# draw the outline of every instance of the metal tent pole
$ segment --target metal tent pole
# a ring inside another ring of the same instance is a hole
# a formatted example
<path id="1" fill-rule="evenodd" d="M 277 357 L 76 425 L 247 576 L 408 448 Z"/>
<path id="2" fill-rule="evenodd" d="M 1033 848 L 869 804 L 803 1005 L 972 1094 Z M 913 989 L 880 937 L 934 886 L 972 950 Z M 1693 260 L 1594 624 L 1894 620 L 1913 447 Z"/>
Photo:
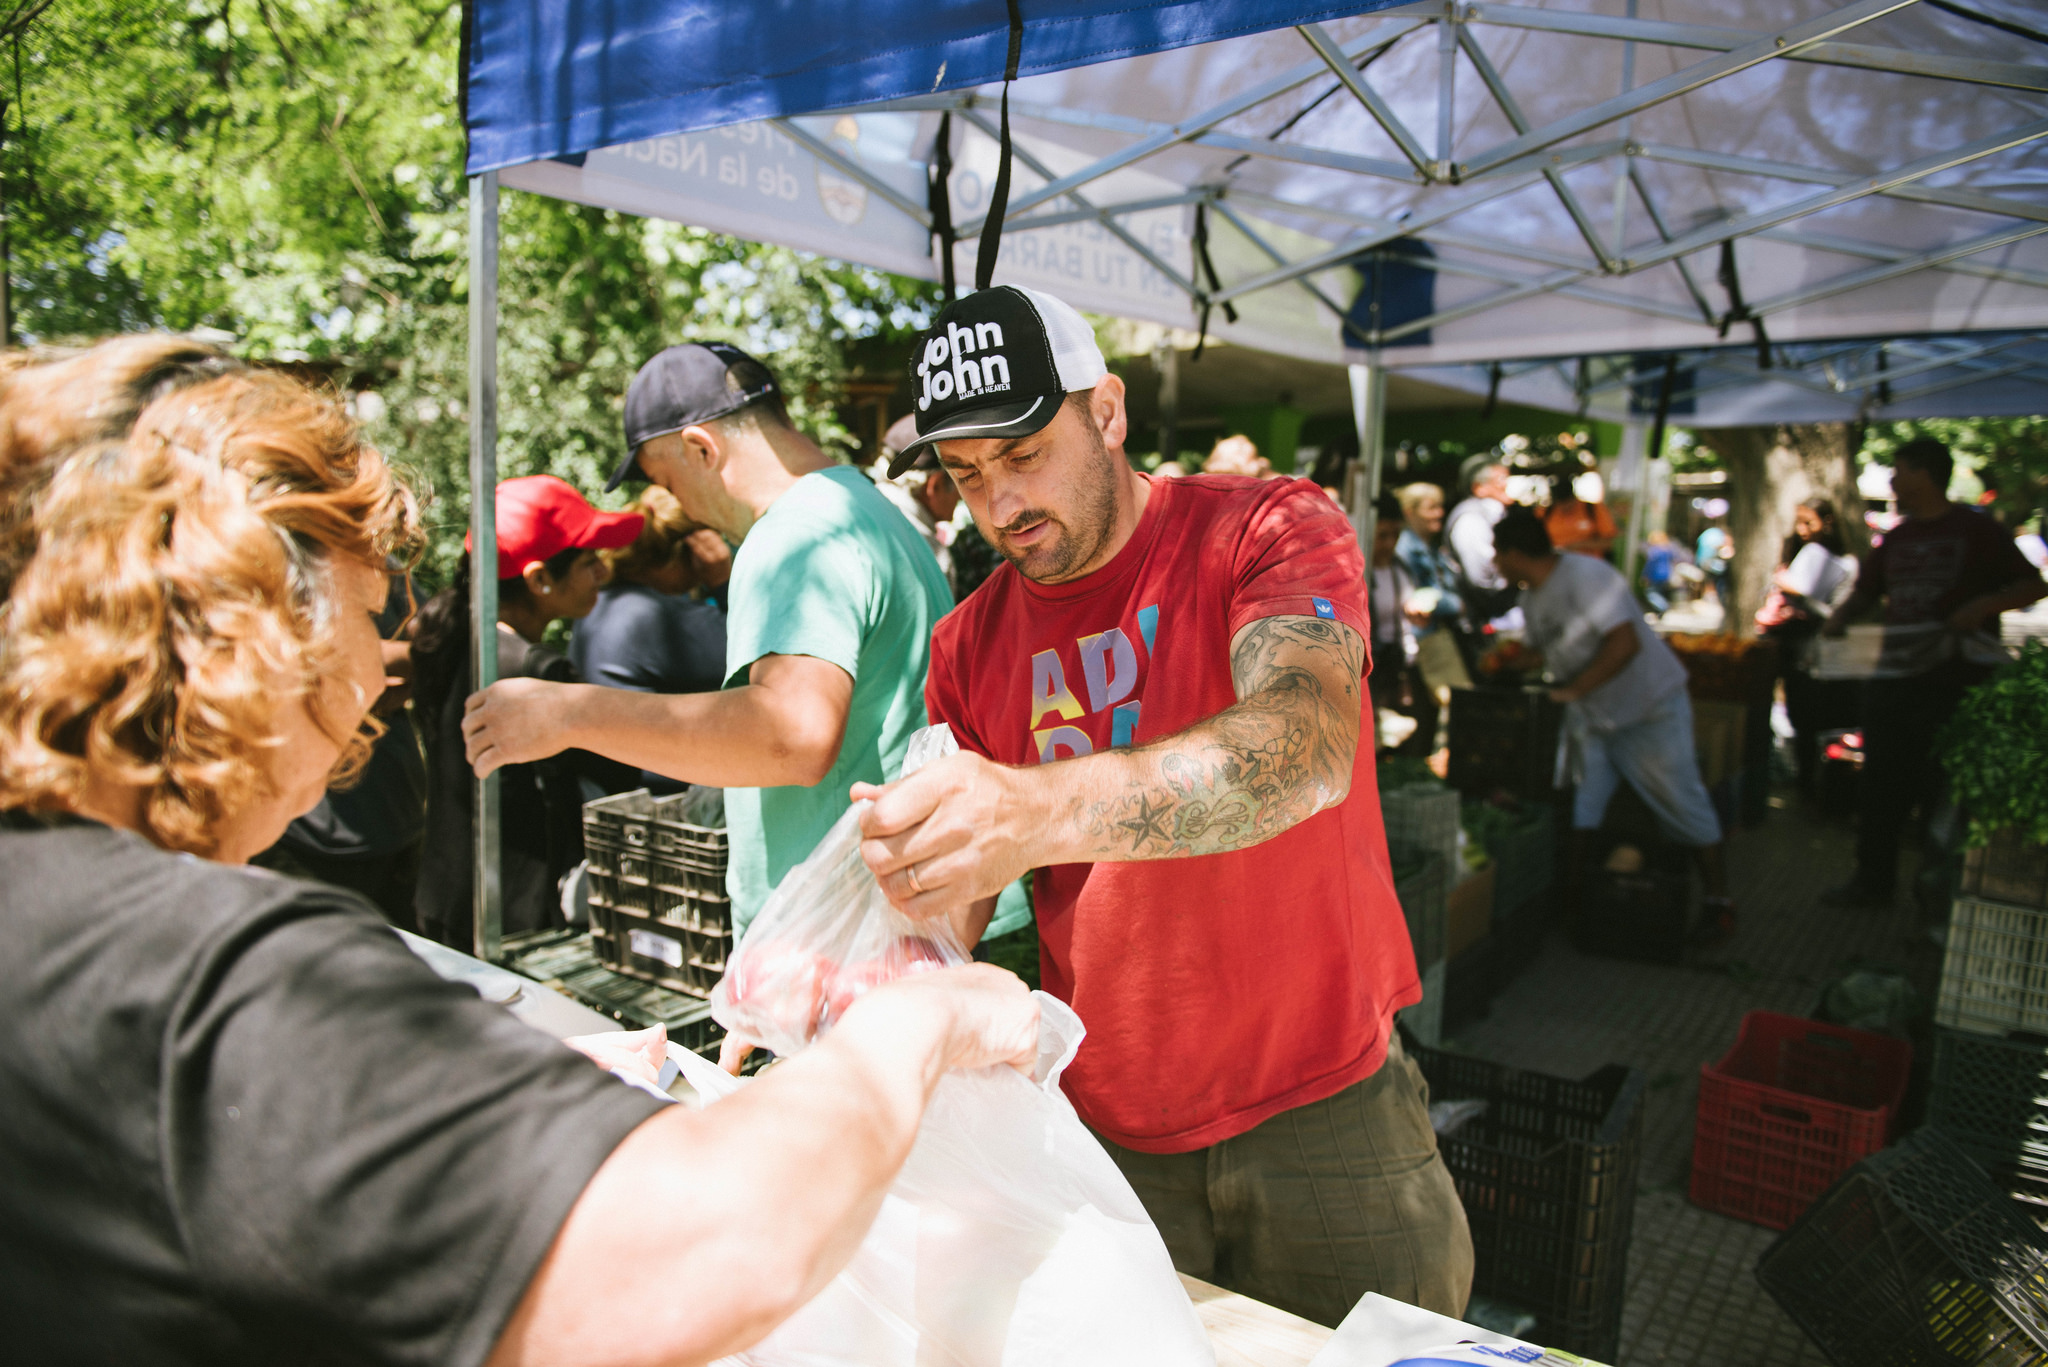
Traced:
<path id="1" fill-rule="evenodd" d="M 1169 332 L 1154 349 L 1152 357 L 1158 381 L 1157 403 L 1159 436 L 1158 443 L 1161 463 L 1178 460 L 1178 417 L 1179 395 L 1178 355 Z"/>
<path id="2" fill-rule="evenodd" d="M 496 447 L 498 411 L 497 370 L 499 187 L 496 171 L 469 178 L 469 370 L 471 523 L 473 544 L 471 581 L 472 663 L 475 688 L 484 689 L 497 679 L 497 544 L 495 530 Z M 496 773 L 476 782 L 475 860 L 473 886 L 473 953 L 489 962 L 500 956 L 502 933 L 500 782 Z"/>
<path id="3" fill-rule="evenodd" d="M 1622 543 L 1621 570 L 1628 582 L 1633 585 L 1640 557 L 1647 503 L 1651 489 L 1649 439 L 1647 425 L 1639 419 L 1624 421 L 1620 458 L 1616 467 L 1617 474 L 1624 470 L 1632 471 L 1632 498 Z"/>
<path id="4" fill-rule="evenodd" d="M 1384 446 L 1386 375 L 1384 366 L 1375 362 L 1348 365 L 1353 412 L 1359 443 L 1359 465 L 1354 472 L 1353 483 L 1354 497 L 1353 519 L 1369 569 L 1375 532 L 1375 503 L 1380 493 Z"/>

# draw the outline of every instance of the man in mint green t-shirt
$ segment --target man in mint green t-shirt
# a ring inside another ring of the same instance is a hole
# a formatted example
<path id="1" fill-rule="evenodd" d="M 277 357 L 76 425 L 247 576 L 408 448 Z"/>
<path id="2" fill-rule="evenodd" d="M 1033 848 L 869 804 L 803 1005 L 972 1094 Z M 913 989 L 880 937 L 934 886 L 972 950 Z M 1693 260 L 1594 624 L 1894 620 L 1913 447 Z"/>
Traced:
<path id="1" fill-rule="evenodd" d="M 788 870 L 807 856 L 848 805 L 851 784 L 899 773 L 909 735 L 927 723 L 923 695 L 932 627 L 953 606 L 950 591 L 934 557 L 908 523 L 857 469 L 836 465 L 801 476 L 756 522 L 735 554 L 727 629 L 728 688 L 747 684 L 753 663 L 767 656 L 801 656 L 835 665 L 853 680 L 837 758 L 823 780 L 811 786 L 786 785 L 729 789 L 725 804 L 732 849 L 728 885 L 737 929 L 741 931 Z"/>
<path id="2" fill-rule="evenodd" d="M 728 883 L 736 930 L 741 933 L 788 870 L 807 856 L 850 802 L 850 786 L 896 777 L 911 733 L 926 723 L 923 696 L 932 628 L 953 602 L 935 559 L 900 513 L 858 471 L 837 464 L 788 422 L 778 385 L 764 366 L 734 347 L 709 342 L 667 348 L 642 367 L 625 399 L 626 452 L 610 483 L 642 478 L 663 485 L 691 517 L 737 542 L 727 620 L 727 680 L 719 693 L 664 695 L 522 679 L 502 681 L 471 699 L 464 724 L 468 757 L 479 774 L 578 747 L 682 780 L 725 788 L 731 855 Z"/>

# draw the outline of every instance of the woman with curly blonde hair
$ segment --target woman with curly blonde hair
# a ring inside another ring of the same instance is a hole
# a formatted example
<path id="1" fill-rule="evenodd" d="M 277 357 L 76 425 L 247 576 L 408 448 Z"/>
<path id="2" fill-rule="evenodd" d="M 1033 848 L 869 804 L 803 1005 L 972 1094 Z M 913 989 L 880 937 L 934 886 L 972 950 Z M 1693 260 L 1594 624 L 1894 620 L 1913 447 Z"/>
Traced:
<path id="1" fill-rule="evenodd" d="M 929 973 L 866 994 L 824 1040 L 727 1102 L 699 1112 L 635 1088 L 425 967 L 356 895 L 242 866 L 362 756 L 384 670 L 373 616 L 385 603 L 385 557 L 415 538 L 413 501 L 332 400 L 278 375 L 243 370 L 157 394 L 131 420 L 61 434 L 59 387 L 0 386 L 0 430 L 23 433 L 47 418 L 52 435 L 18 468 L 41 490 L 17 528 L 31 546 L 0 630 L 0 1078 L 0 1304 L 11 1361 L 148 1364 L 327 1362 L 410 1364 L 700 1363 L 745 1348 L 815 1295 L 852 1254 L 909 1150 L 930 1091 L 946 1069 L 1031 1060 L 1037 1012 L 1016 980 L 987 965 Z M 650 1076 L 662 1044 L 655 1030 L 638 1053 L 614 1035 L 584 1042 L 601 1063 Z"/>
<path id="2" fill-rule="evenodd" d="M 84 349 L 51 348 L 0 354 L 0 597 L 4 597 L 33 546 L 32 512 L 59 457 L 89 443 L 121 440 L 150 401 L 178 389 L 239 370 L 243 364 L 203 343 L 171 334 L 124 336 Z"/>

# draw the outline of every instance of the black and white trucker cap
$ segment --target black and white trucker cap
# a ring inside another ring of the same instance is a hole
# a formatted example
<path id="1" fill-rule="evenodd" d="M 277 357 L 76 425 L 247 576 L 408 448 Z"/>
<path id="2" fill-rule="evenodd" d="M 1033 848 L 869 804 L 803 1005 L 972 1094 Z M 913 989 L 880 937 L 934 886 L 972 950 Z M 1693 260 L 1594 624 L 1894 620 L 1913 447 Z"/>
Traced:
<path id="1" fill-rule="evenodd" d="M 771 372 L 747 353 L 722 341 L 671 345 L 643 365 L 629 386 L 624 403 L 625 453 L 605 487 L 609 491 L 627 480 L 645 481 L 637 460 L 638 447 L 650 439 L 731 414 L 761 398 L 781 392 Z"/>
<path id="2" fill-rule="evenodd" d="M 947 308 L 919 340 L 911 365 L 911 390 L 915 404 L 916 439 L 893 455 L 887 471 L 895 479 L 938 440 L 1023 437 L 1041 430 L 1054 418 L 1066 393 L 1091 388 L 1108 372 L 1091 327 L 1071 306 L 1043 292 L 1017 286 L 1002 286 L 971 293 Z"/>

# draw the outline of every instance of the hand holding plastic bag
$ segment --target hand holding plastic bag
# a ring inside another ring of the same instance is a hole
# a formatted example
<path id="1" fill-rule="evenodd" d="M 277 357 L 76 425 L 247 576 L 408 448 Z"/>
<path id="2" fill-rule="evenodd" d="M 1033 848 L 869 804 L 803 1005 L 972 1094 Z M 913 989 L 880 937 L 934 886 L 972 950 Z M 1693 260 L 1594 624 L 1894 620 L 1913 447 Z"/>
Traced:
<path id="1" fill-rule="evenodd" d="M 915 1145 L 853 1261 L 823 1292 L 757 1346 L 724 1362 L 734 1367 L 1214 1367 L 1215 1358 L 1155 1227 L 1125 1179 L 1059 1090 L 1059 1077 L 1079 1049 L 1086 1030 L 1071 1008 L 1040 992 L 1038 1060 L 1030 1078 L 1007 1066 L 947 1074 L 933 1091 Z M 787 876 L 755 922 L 713 998 L 715 1016 L 730 1030 L 785 1055 L 798 1052 L 873 985 L 968 958 L 945 927 L 913 925 L 889 905 L 859 855 L 858 808 L 837 824 L 811 857 Z M 711 1103 L 747 1084 L 686 1050 L 671 1051 L 692 1085 Z M 942 726 L 919 734 L 904 772 L 954 748 Z"/>
<path id="2" fill-rule="evenodd" d="M 856 803 L 838 820 L 810 857 L 788 873 L 750 927 L 712 995 L 715 1018 L 740 1040 L 761 1044 L 780 1056 L 792 1056 L 830 1025 L 866 990 L 908 974 L 972 961 L 945 923 L 915 923 L 889 905 L 860 855 L 859 814 L 869 803 Z M 907 775 L 931 760 L 958 752 L 949 729 L 944 724 L 918 731 L 910 743 L 903 770 Z"/>

